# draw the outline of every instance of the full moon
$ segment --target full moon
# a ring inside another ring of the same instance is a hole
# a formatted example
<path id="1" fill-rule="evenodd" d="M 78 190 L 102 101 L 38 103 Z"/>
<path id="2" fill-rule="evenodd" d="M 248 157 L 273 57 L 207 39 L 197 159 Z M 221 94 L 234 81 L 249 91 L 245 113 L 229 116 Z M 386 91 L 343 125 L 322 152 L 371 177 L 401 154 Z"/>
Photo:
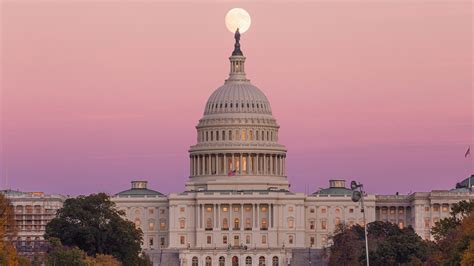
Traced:
<path id="1" fill-rule="evenodd" d="M 249 28 L 251 23 L 251 19 L 249 13 L 245 10 L 241 8 L 234 8 L 229 11 L 228 12 L 225 17 L 225 22 L 227 29 L 234 34 L 238 27 L 240 33 L 242 33 L 246 32 Z"/>

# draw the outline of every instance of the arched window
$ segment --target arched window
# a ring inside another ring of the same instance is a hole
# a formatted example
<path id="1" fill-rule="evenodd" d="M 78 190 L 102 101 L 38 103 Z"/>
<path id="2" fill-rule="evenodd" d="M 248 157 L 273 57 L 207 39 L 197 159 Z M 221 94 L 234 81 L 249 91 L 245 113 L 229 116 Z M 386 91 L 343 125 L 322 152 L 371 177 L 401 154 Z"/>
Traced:
<path id="1" fill-rule="evenodd" d="M 245 129 L 243 130 L 242 131 L 241 137 L 242 141 L 246 141 L 247 137 L 246 134 L 246 130 Z"/>
<path id="2" fill-rule="evenodd" d="M 265 261 L 265 257 L 264 256 L 260 256 L 259 259 L 259 264 L 257 265 L 261 266 L 265 266 L 266 265 Z"/>
<path id="3" fill-rule="evenodd" d="M 135 219 L 135 224 L 136 228 L 140 228 L 141 222 L 142 221 L 138 218 Z"/>
<path id="4" fill-rule="evenodd" d="M 252 141 L 254 137 L 253 135 L 253 131 L 251 129 L 249 132 L 249 140 L 251 140 Z"/>
<path id="5" fill-rule="evenodd" d="M 275 255 L 272 259 L 272 266 L 279 266 L 279 258 L 276 256 Z"/>
<path id="6" fill-rule="evenodd" d="M 222 131 L 222 140 L 225 141 L 226 139 L 225 135 L 226 137 L 225 132 L 225 131 Z"/>
<path id="7" fill-rule="evenodd" d="M 248 266 L 252 266 L 252 258 L 249 256 L 246 257 L 245 265 Z"/>
<path id="8" fill-rule="evenodd" d="M 212 266 L 212 261 L 211 257 L 207 256 L 209 257 L 206 257 L 205 261 L 205 265 L 208 266 Z"/>
<path id="9" fill-rule="evenodd" d="M 228 133 L 229 137 L 229 140 L 233 140 L 232 135 L 232 130 L 229 130 L 229 135 Z"/>
<path id="10" fill-rule="evenodd" d="M 233 256 L 232 259 L 232 266 L 239 266 L 239 260 L 237 256 Z"/>
<path id="11" fill-rule="evenodd" d="M 238 230 L 240 227 L 240 222 L 239 218 L 235 218 L 234 221 L 234 230 Z"/>
<path id="12" fill-rule="evenodd" d="M 257 142 L 259 139 L 259 131 L 256 131 L 255 134 Z"/>
<path id="13" fill-rule="evenodd" d="M 155 221 L 152 219 L 150 219 L 149 222 L 149 230 L 151 231 L 155 230 Z"/>
<path id="14" fill-rule="evenodd" d="M 192 260 L 192 266 L 198 266 L 198 258 L 197 257 L 193 257 Z"/>
<path id="15" fill-rule="evenodd" d="M 140 210 L 138 209 L 135 210 L 135 215 L 138 216 L 140 215 Z"/>
<path id="16" fill-rule="evenodd" d="M 225 257 L 221 256 L 220 258 L 219 256 L 219 266 L 225 266 Z"/>

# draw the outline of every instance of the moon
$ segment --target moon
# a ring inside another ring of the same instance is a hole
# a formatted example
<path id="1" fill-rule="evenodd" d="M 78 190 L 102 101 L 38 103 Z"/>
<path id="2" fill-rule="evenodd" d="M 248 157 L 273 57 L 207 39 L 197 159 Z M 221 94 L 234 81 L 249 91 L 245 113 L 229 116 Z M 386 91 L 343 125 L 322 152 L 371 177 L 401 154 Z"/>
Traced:
<path id="1" fill-rule="evenodd" d="M 251 24 L 251 19 L 249 13 L 245 10 L 241 8 L 234 8 L 230 10 L 229 10 L 225 17 L 225 22 L 227 29 L 234 34 L 238 27 L 240 33 L 242 33 L 246 32 L 249 28 Z"/>

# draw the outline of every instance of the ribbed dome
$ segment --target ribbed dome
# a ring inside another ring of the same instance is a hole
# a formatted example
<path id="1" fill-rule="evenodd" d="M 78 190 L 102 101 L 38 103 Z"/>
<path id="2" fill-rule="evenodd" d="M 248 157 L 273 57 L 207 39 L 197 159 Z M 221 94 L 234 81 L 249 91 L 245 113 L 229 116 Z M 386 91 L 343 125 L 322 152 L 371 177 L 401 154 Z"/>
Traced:
<path id="1" fill-rule="evenodd" d="M 205 115 L 209 114 L 228 113 L 258 113 L 271 115 L 271 108 L 268 100 L 262 91 L 248 82 L 227 82 L 212 93 L 207 102 L 204 113 Z"/>

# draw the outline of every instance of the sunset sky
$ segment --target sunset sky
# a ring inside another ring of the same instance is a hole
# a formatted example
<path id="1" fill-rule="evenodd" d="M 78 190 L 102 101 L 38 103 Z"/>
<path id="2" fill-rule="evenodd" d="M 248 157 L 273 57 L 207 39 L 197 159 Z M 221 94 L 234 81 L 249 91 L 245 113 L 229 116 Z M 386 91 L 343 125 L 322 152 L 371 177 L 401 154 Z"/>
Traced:
<path id="1" fill-rule="evenodd" d="M 452 188 L 458 182 L 474 171 L 472 158 L 463 158 L 468 146 L 473 146 L 472 27 L 472 1 L 180 1 L 41 1 L 9 0 L 1 2 L 1 135 L 0 188 L 78 195 L 102 191 L 113 193 L 128 189 L 130 180 L 147 179 L 151 188 L 166 193 L 183 191 L 189 168 L 187 149 L 196 142 L 195 126 L 202 115 L 207 98 L 228 77 L 228 58 L 233 50 L 233 35 L 225 28 L 224 17 L 229 9 L 241 6 L 252 16 L 252 26 L 241 38 L 242 49 L 246 57 L 246 76 L 269 97 L 274 115 L 280 125 L 280 142 L 288 148 L 287 173 L 294 192 L 312 192 L 328 185 L 328 179 L 360 180 L 369 192 L 378 194 Z"/>

